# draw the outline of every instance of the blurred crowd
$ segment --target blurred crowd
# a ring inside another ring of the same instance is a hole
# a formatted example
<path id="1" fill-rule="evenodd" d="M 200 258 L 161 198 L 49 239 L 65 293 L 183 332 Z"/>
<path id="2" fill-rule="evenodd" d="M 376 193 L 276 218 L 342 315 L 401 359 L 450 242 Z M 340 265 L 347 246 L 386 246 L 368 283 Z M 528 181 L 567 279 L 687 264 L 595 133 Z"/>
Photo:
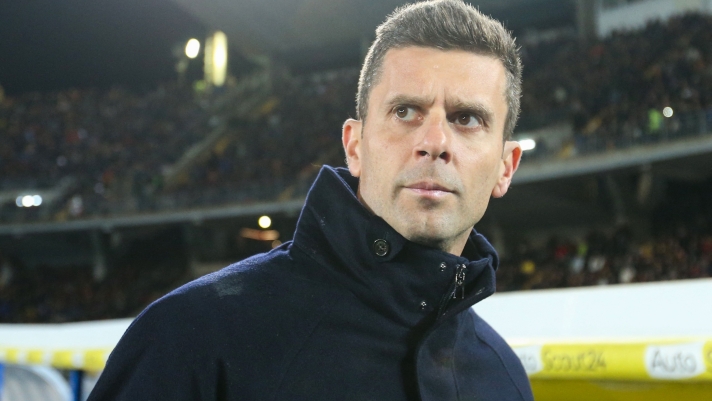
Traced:
<path id="1" fill-rule="evenodd" d="M 302 195 L 321 164 L 344 165 L 339 137 L 343 121 L 354 114 L 358 69 L 351 68 L 294 77 L 283 73 L 273 82 L 270 101 L 262 106 L 260 121 L 238 122 L 237 134 L 216 142 L 209 155 L 194 163 L 179 184 L 164 189 L 165 174 L 192 146 L 204 139 L 222 122 L 231 120 L 230 107 L 219 109 L 212 107 L 218 97 L 168 83 L 153 91 L 139 94 L 116 88 L 107 91 L 78 90 L 0 98 L 0 190 L 42 188 L 63 184 L 70 189 L 53 210 L 19 210 L 8 202 L 0 211 L 1 220 L 67 219 L 126 212 L 197 207 L 227 203 L 289 198 Z M 523 41 L 522 54 L 525 70 L 520 133 L 563 122 L 571 125 L 574 134 L 556 147 L 547 147 L 545 139 L 529 157 L 564 157 L 709 132 L 712 126 L 712 17 L 692 14 L 650 23 L 643 30 L 614 33 L 606 39 L 585 44 L 570 34 L 537 41 Z"/>
<path id="2" fill-rule="evenodd" d="M 545 243 L 533 245 L 525 240 L 519 242 L 505 255 L 497 272 L 497 292 L 634 283 L 712 277 L 712 218 L 708 218 L 695 225 L 680 225 L 639 240 L 629 227 L 623 226 L 612 232 L 592 231 L 584 238 L 575 240 L 559 235 L 550 237 Z M 0 323 L 54 323 L 134 317 L 150 303 L 193 278 L 188 270 L 179 263 L 125 264 L 113 267 L 103 279 L 97 281 L 91 268 L 85 266 L 56 268 L 50 267 L 25 268 L 0 255 Z"/>
<path id="3" fill-rule="evenodd" d="M 538 247 L 532 247 L 525 242 L 518 244 L 513 254 L 504 259 L 498 272 L 497 291 L 507 291 L 617 284 L 712 277 L 712 232 L 700 233 L 690 231 L 687 227 L 681 226 L 673 233 L 665 233 L 643 241 L 634 241 L 629 228 L 620 228 L 614 234 L 606 235 L 600 232 L 592 232 L 585 238 L 579 241 L 573 241 L 556 236 L 551 237 L 545 245 Z"/>
<path id="4" fill-rule="evenodd" d="M 117 175 L 135 178 L 148 172 L 160 171 L 162 167 L 175 161 L 183 152 L 186 146 L 205 135 L 208 117 L 205 105 L 198 104 L 191 91 L 171 85 L 164 85 L 153 91 L 140 96 L 118 88 L 103 92 L 92 90 L 71 90 L 55 93 L 31 93 L 16 98 L 7 97 L 0 104 L 0 127 L 3 139 L 0 143 L 0 173 L 2 187 L 23 186 L 35 181 L 52 183 L 70 175 L 93 184 L 102 184 L 107 191 L 115 182 Z"/>
<path id="5" fill-rule="evenodd" d="M 504 291 L 570 287 L 712 277 L 712 179 L 699 183 L 670 183 L 663 201 L 644 219 L 631 224 L 624 224 L 614 229 L 591 230 L 586 236 L 559 233 L 548 237 L 545 242 L 531 243 L 532 238 L 517 240 L 503 259 L 498 272 L 498 291 Z"/>
<path id="6" fill-rule="evenodd" d="M 651 23 L 642 30 L 616 33 L 603 40 L 585 44 L 575 36 L 563 34 L 543 41 L 526 41 L 522 46 L 522 56 L 525 69 L 522 111 L 518 132 L 531 131 L 563 122 L 572 126 L 572 136 L 557 147 L 545 148 L 546 139 L 535 152 L 537 157 L 566 157 L 711 132 L 712 123 L 712 16 L 689 14 Z M 182 189 L 229 192 L 253 186 L 269 193 L 270 197 L 304 192 L 313 174 L 321 164 L 344 165 L 339 131 L 345 119 L 354 115 L 358 68 L 340 70 L 282 79 L 273 89 L 277 100 L 261 125 L 253 127 L 248 135 L 216 148 L 206 162 L 194 166 L 189 180 Z"/>
<path id="7" fill-rule="evenodd" d="M 130 264 L 113 268 L 103 280 L 96 280 L 91 269 L 84 266 L 58 268 L 43 266 L 31 269 L 23 268 L 0 256 L 0 323 L 54 323 L 134 317 L 150 303 L 188 281 L 190 277 L 186 269 L 177 269 L 175 265 L 163 264 L 149 266 L 137 264 Z"/>
<path id="8" fill-rule="evenodd" d="M 526 75 L 524 81 L 522 108 L 523 121 L 530 116 L 544 116 L 549 120 L 558 116 L 567 116 L 573 127 L 574 139 L 559 151 L 562 156 L 617 148 L 685 135 L 695 135 L 712 130 L 712 17 L 707 15 L 688 14 L 663 21 L 650 22 L 643 30 L 616 32 L 603 40 L 587 45 L 566 37 L 544 42 L 527 44 L 522 49 Z"/>
<path id="9" fill-rule="evenodd" d="M 214 197 L 221 200 L 231 193 L 244 199 L 259 199 L 260 195 L 271 197 L 304 195 L 320 166 L 326 164 L 339 166 L 345 164 L 341 147 L 341 127 L 346 118 L 352 117 L 355 106 L 355 96 L 359 72 L 356 68 L 342 70 L 296 77 L 282 77 L 274 88 L 274 97 L 266 105 L 269 110 L 264 121 L 238 130 L 235 137 L 214 147 L 207 161 L 193 165 L 188 179 L 181 187 L 170 192 L 184 195 L 198 189 L 203 199 L 206 193 L 219 193 Z"/>
<path id="10" fill-rule="evenodd" d="M 673 181 L 669 183 L 664 195 L 649 212 L 615 228 L 608 227 L 572 226 L 565 230 L 519 232 L 515 230 L 504 232 L 502 244 L 496 244 L 502 258 L 497 274 L 497 292 L 636 283 L 712 277 L 712 178 L 702 182 Z M 189 268 L 194 252 L 184 247 L 182 230 L 166 229 L 153 232 L 150 236 L 131 237 L 113 247 L 109 254 L 125 256 L 109 259 L 111 267 L 101 274 L 90 266 L 65 267 L 61 268 L 44 266 L 27 267 L 8 253 L 0 255 L 0 323 L 19 322 L 25 323 L 78 321 L 129 317 L 134 316 L 154 300 L 195 277 L 199 270 Z M 544 226 L 540 230 L 552 230 Z"/>
<path id="11" fill-rule="evenodd" d="M 137 94 L 117 87 L 107 91 L 74 89 L 53 93 L 34 93 L 0 99 L 0 184 L 0 190 L 27 189 L 31 188 L 46 189 L 63 182 L 72 187 L 73 196 L 66 200 L 67 207 L 54 217 L 59 219 L 82 216 L 86 210 L 103 200 L 127 196 L 144 197 L 160 191 L 162 186 L 162 170 L 176 162 L 190 146 L 203 138 L 215 122 L 216 117 L 210 115 L 210 97 L 197 96 L 190 90 L 167 83 L 150 92 Z"/>

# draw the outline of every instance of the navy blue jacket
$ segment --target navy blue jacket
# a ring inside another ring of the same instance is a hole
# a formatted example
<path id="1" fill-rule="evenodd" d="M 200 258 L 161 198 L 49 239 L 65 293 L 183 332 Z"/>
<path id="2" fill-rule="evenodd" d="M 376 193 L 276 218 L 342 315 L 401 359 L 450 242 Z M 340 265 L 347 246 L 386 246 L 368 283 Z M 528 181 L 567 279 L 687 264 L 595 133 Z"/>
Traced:
<path id="1" fill-rule="evenodd" d="M 358 182 L 347 170 L 324 167 L 310 191 L 300 217 L 293 240 L 268 253 L 254 256 L 183 286 L 152 304 L 132 323 L 112 353 L 89 401 L 128 400 L 309 400 L 425 400 L 533 400 L 530 384 L 519 360 L 502 338 L 469 307 L 494 293 L 497 255 L 485 238 L 473 231 L 462 257 L 412 243 L 364 208 L 355 195 Z"/>

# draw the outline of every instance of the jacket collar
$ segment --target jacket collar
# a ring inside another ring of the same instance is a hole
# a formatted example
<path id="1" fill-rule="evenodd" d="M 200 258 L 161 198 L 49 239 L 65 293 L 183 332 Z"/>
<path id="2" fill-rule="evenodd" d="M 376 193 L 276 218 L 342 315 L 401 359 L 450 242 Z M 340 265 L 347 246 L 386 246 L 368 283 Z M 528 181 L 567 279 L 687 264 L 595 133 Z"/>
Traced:
<path id="1" fill-rule="evenodd" d="M 351 176 L 347 169 L 324 166 L 309 192 L 295 232 L 294 243 L 323 266 L 329 269 L 335 278 L 362 300 L 373 305 L 384 312 L 408 320 L 420 320 L 424 314 L 447 311 L 447 315 L 463 310 L 493 293 L 495 288 L 494 273 L 499 262 L 498 257 L 494 249 L 484 237 L 473 229 L 462 257 L 408 241 L 379 217 L 368 211 L 357 198 L 358 179 Z M 464 299 L 452 299 L 456 270 L 461 265 L 465 265 Z"/>

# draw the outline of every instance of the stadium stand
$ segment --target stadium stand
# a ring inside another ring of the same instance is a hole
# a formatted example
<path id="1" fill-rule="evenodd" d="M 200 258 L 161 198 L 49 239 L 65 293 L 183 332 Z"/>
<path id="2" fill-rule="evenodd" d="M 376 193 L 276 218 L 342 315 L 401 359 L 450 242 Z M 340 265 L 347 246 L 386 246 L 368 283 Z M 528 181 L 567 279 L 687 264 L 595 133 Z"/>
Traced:
<path id="1" fill-rule="evenodd" d="M 543 241 L 539 238 L 514 238 L 505 245 L 507 250 L 497 274 L 498 292 L 556 288 L 563 288 L 712 277 L 712 184 L 707 182 L 675 184 L 668 188 L 664 199 L 652 214 L 649 232 L 637 232 L 628 225 L 622 225 L 614 229 L 591 231 L 578 236 L 554 235 Z M 152 301 L 197 276 L 187 265 L 188 256 L 175 250 L 181 247 L 180 237 L 168 242 L 169 233 L 160 231 L 153 240 L 143 239 L 132 244 L 133 248 L 110 269 L 105 277 L 99 280 L 89 266 L 66 266 L 59 268 L 42 265 L 29 269 L 8 256 L 0 255 L 0 323 L 53 323 L 133 317 Z"/>
<path id="2" fill-rule="evenodd" d="M 6 97 L 0 104 L 0 126 L 6 139 L 0 143 L 0 185 L 3 192 L 14 192 L 48 190 L 63 182 L 71 182 L 57 203 L 66 203 L 66 207 L 43 209 L 43 215 L 33 216 L 12 209 L 12 197 L 7 198 L 2 221 L 20 221 L 24 218 L 67 219 L 105 212 L 107 200 L 129 194 L 140 203 L 161 189 L 161 169 L 175 162 L 190 145 L 203 138 L 216 123 L 215 118 L 209 111 L 211 100 L 209 96 L 198 96 L 191 91 L 167 83 L 151 92 L 139 95 L 117 87 L 105 92 L 94 90 L 69 90 L 56 93 L 32 93 L 16 97 Z"/>
<path id="3" fill-rule="evenodd" d="M 341 126 L 346 118 L 353 113 L 358 70 L 352 68 L 318 74 L 294 77 L 282 77 L 275 88 L 273 103 L 269 103 L 270 111 L 261 123 L 246 132 L 242 132 L 216 147 L 204 162 L 194 165 L 187 180 L 177 188 L 166 192 L 176 196 L 189 196 L 198 191 L 205 200 L 206 193 L 216 193 L 210 198 L 219 201 L 229 199 L 227 194 L 242 195 L 237 201 L 263 200 L 304 196 L 321 164 L 343 165 L 343 156 L 340 146 Z"/>
<path id="4" fill-rule="evenodd" d="M 270 99 L 261 105 L 263 116 L 243 129 L 234 128 L 245 124 L 230 114 L 230 109 L 215 110 L 216 98 L 168 84 L 142 96 L 117 88 L 107 92 L 74 90 L 50 94 L 34 94 L 6 98 L 0 104 L 0 126 L 11 139 L 0 144 L 0 170 L 3 192 L 46 188 L 64 181 L 67 188 L 55 202 L 55 207 L 24 211 L 13 206 L 16 197 L 4 196 L 3 221 L 67 220 L 95 215 L 120 214 L 303 196 L 318 164 L 343 165 L 338 130 L 345 117 L 353 116 L 357 71 L 352 68 L 296 77 L 280 76 Z M 526 64 L 520 133 L 564 123 L 570 125 L 572 134 L 552 147 L 545 139 L 527 158 L 551 160 L 704 134 L 712 127 L 712 50 L 705 44 L 712 40 L 712 17 L 690 14 L 651 24 L 641 31 L 617 33 L 587 46 L 568 36 L 523 46 L 523 59 Z M 229 121 L 236 133 L 214 143 L 209 156 L 199 160 L 177 184 L 164 188 L 165 176 L 186 152 L 224 121 Z"/>
<path id="5" fill-rule="evenodd" d="M 517 291 L 533 289 L 558 288 L 685 279 L 712 277 L 712 234 L 708 228 L 702 231 L 690 230 L 688 226 L 682 225 L 676 230 L 662 233 L 646 240 L 634 240 L 629 230 L 624 227 L 618 229 L 611 235 L 606 235 L 600 232 L 591 232 L 583 241 L 573 242 L 552 236 L 544 248 L 532 248 L 521 242 L 514 255 L 506 258 L 498 272 L 498 291 Z M 709 216 L 704 223 L 710 224 Z"/>
<path id="6" fill-rule="evenodd" d="M 212 95 L 169 84 L 139 95 L 116 87 L 108 91 L 80 90 L 6 97 L 0 103 L 0 127 L 9 139 L 0 143 L 1 191 L 42 190 L 70 180 L 53 208 L 30 210 L 16 207 L 12 195 L 1 210 L 3 222 L 74 219 L 180 208 L 187 209 L 231 203 L 243 204 L 257 201 L 298 199 L 304 195 L 320 164 L 343 165 L 339 139 L 341 122 L 353 113 L 358 70 L 351 68 L 299 76 L 272 74 L 271 95 L 258 101 L 256 121 L 245 121 L 233 108 L 266 85 L 256 82 L 252 92 L 233 87 Z M 570 124 L 572 135 L 557 148 L 547 147 L 528 157 L 544 161 L 566 158 L 707 133 L 712 124 L 712 39 L 712 17 L 689 13 L 665 22 L 651 22 L 642 31 L 619 32 L 587 46 L 567 35 L 549 41 L 528 43 L 522 48 L 526 70 L 521 132 L 563 123 Z M 712 211 L 707 207 L 712 201 L 702 185 L 692 198 L 708 199 L 691 206 L 697 213 L 666 227 L 656 227 L 655 235 L 641 236 L 624 227 L 611 232 L 595 232 L 574 241 L 555 234 L 544 244 L 529 247 L 525 240 L 510 247 L 499 273 L 499 289 L 503 291 L 704 277 L 712 276 Z M 161 294 L 191 278 L 187 272 L 162 265 L 125 264 L 112 269 L 109 278 L 99 282 L 83 269 L 58 271 L 46 266 L 26 271 L 5 257 L 0 272 L 0 322 L 63 322 L 131 316 Z M 227 126 L 227 134 L 216 135 L 203 157 L 198 157 L 172 185 L 165 185 L 165 177 L 192 149 L 220 126 Z M 670 195 L 668 208 L 686 200 Z M 662 115 L 665 106 L 675 111 L 670 117 Z"/>
<path id="7" fill-rule="evenodd" d="M 171 290 L 188 281 L 189 276 L 172 265 L 137 267 L 133 265 L 115 267 L 104 281 L 97 282 L 89 271 L 80 267 L 64 267 L 60 269 L 45 267 L 31 269 L 13 268 L 13 277 L 8 279 L 1 287 L 0 302 L 0 321 L 4 323 L 59 323 L 76 321 L 99 320 L 135 316 L 149 304 Z"/>
<path id="8" fill-rule="evenodd" d="M 574 134 L 573 143 L 559 150 L 561 155 L 578 154 L 632 146 L 687 135 L 695 135 L 712 128 L 712 77 L 711 70 L 712 51 L 708 45 L 712 37 L 712 18 L 706 15 L 688 14 L 665 21 L 652 21 L 641 31 L 619 32 L 588 46 L 582 46 L 576 41 L 564 38 L 545 43 L 523 47 L 525 65 L 530 68 L 524 82 L 523 115 L 568 115 Z M 672 114 L 668 117 L 663 115 L 665 107 L 670 107 Z"/>
<path id="9" fill-rule="evenodd" d="M 189 271 L 185 252 L 176 252 L 179 239 L 169 231 L 161 230 L 152 238 L 146 238 L 128 243 L 125 248 L 113 252 L 112 265 L 104 272 L 99 272 L 84 264 L 54 266 L 44 263 L 28 267 L 20 260 L 9 255 L 0 254 L 0 323 L 56 323 L 111 319 L 135 316 L 150 303 L 193 278 Z"/>

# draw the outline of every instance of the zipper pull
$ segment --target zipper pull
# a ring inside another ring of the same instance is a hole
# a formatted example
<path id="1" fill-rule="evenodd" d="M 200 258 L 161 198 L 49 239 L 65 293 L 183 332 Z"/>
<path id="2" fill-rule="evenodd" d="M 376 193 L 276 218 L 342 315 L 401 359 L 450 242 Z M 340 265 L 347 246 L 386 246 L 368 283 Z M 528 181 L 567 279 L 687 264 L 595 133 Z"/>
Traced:
<path id="1" fill-rule="evenodd" d="M 464 285 L 466 272 L 466 264 L 461 264 L 457 266 L 455 278 L 455 290 L 453 294 L 453 299 L 458 299 L 458 291 L 459 293 L 459 299 L 464 299 L 465 293 Z"/>

